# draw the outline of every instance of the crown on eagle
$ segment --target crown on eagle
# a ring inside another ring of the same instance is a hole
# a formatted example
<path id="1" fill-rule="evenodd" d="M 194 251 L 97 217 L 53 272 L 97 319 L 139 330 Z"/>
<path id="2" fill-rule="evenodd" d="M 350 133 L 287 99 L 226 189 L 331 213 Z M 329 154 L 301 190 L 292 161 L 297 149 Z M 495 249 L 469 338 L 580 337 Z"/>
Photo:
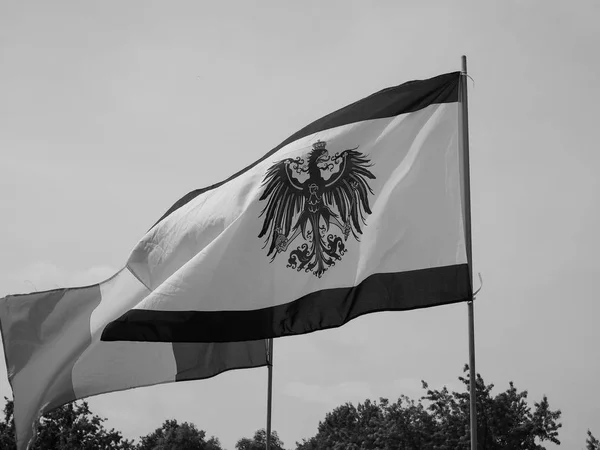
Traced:
<path id="1" fill-rule="evenodd" d="M 313 148 L 314 150 L 318 150 L 325 149 L 326 145 L 326 142 L 324 141 L 319 140 L 314 143 L 313 144 Z"/>

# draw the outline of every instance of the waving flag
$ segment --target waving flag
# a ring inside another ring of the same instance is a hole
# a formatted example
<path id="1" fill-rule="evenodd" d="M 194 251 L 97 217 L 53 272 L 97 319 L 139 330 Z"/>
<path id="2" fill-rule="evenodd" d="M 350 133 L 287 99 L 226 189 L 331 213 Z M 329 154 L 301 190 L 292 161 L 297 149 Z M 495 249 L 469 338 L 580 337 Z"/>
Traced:
<path id="1" fill-rule="evenodd" d="M 363 314 L 379 311 L 406 310 L 470 300 L 472 293 L 467 258 L 466 201 L 463 183 L 465 166 L 460 139 L 459 72 L 385 89 L 328 115 L 306 126 L 260 159 L 223 182 L 191 192 L 175 203 L 138 243 L 126 264 L 131 274 L 128 289 L 144 291 L 142 296 L 123 294 L 119 301 L 107 307 L 107 317 L 115 317 L 102 331 L 103 341 L 208 342 L 244 341 L 298 334 L 339 326 Z"/>
<path id="2" fill-rule="evenodd" d="M 62 289 L 22 295 L 9 296 L 0 300 L 0 324 L 9 380 L 13 389 L 15 426 L 18 450 L 26 449 L 32 441 L 39 416 L 70 401 L 98 394 L 163 383 L 207 378 L 228 370 L 263 366 L 267 363 L 265 341 L 208 344 L 188 343 L 104 342 L 99 339 L 105 325 L 118 316 L 110 316 L 116 312 L 127 310 L 122 305 L 124 301 L 136 298 L 141 301 L 149 292 L 125 269 L 103 283 L 85 287 Z"/>

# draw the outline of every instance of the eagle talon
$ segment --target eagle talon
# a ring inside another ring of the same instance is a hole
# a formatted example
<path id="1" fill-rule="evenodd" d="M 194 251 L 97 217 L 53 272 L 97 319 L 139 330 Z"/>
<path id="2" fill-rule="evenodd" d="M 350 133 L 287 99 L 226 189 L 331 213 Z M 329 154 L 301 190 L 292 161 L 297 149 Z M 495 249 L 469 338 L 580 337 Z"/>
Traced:
<path id="1" fill-rule="evenodd" d="M 343 231 L 344 237 L 345 242 L 348 238 L 351 230 L 351 226 L 349 221 L 346 221 Z"/>
<path id="2" fill-rule="evenodd" d="M 288 240 L 284 238 L 283 239 L 280 243 L 278 243 L 276 248 L 278 253 L 281 253 L 286 251 L 288 246 Z"/>
<path id="3" fill-rule="evenodd" d="M 278 253 L 280 253 L 286 251 L 288 246 L 289 241 L 288 240 L 285 235 L 281 234 L 281 229 L 276 229 L 275 232 L 276 230 L 275 246 Z"/>

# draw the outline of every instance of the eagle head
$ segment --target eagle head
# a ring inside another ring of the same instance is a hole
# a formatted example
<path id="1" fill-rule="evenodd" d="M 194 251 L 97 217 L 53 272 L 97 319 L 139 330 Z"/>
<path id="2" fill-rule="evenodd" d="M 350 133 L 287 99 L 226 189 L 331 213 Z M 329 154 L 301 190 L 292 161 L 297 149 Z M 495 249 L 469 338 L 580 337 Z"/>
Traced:
<path id="1" fill-rule="evenodd" d="M 328 161 L 331 158 L 327 149 L 326 148 L 326 142 L 318 140 L 317 142 L 313 143 L 313 149 L 310 153 L 309 157 L 309 161 L 313 163 L 313 164 L 317 164 Z"/>

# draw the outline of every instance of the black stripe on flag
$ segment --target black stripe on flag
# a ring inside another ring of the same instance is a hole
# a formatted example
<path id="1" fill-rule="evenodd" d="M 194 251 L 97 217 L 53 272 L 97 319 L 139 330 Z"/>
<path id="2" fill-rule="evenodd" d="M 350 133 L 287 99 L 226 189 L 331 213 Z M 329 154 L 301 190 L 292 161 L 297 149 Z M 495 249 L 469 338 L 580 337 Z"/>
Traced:
<path id="1" fill-rule="evenodd" d="M 408 310 L 466 301 L 472 298 L 472 290 L 469 280 L 469 269 L 467 264 L 449 266 L 395 273 L 374 274 L 355 287 L 329 289 L 312 293 L 292 302 L 274 307 L 248 311 L 177 311 L 131 310 L 105 328 L 101 340 L 106 341 L 208 342 L 244 341 L 310 333 L 319 330 L 338 327 L 359 316 L 375 312 Z"/>
<path id="2" fill-rule="evenodd" d="M 317 120 L 295 133 L 255 162 L 223 181 L 207 187 L 191 191 L 180 199 L 155 223 L 153 227 L 172 213 L 203 193 L 219 187 L 241 175 L 272 155 L 288 144 L 311 134 L 341 126 L 368 120 L 386 118 L 417 111 L 433 104 L 451 103 L 458 102 L 458 91 L 460 71 L 441 75 L 425 80 L 410 81 L 397 86 L 384 89 L 325 116 Z"/>

